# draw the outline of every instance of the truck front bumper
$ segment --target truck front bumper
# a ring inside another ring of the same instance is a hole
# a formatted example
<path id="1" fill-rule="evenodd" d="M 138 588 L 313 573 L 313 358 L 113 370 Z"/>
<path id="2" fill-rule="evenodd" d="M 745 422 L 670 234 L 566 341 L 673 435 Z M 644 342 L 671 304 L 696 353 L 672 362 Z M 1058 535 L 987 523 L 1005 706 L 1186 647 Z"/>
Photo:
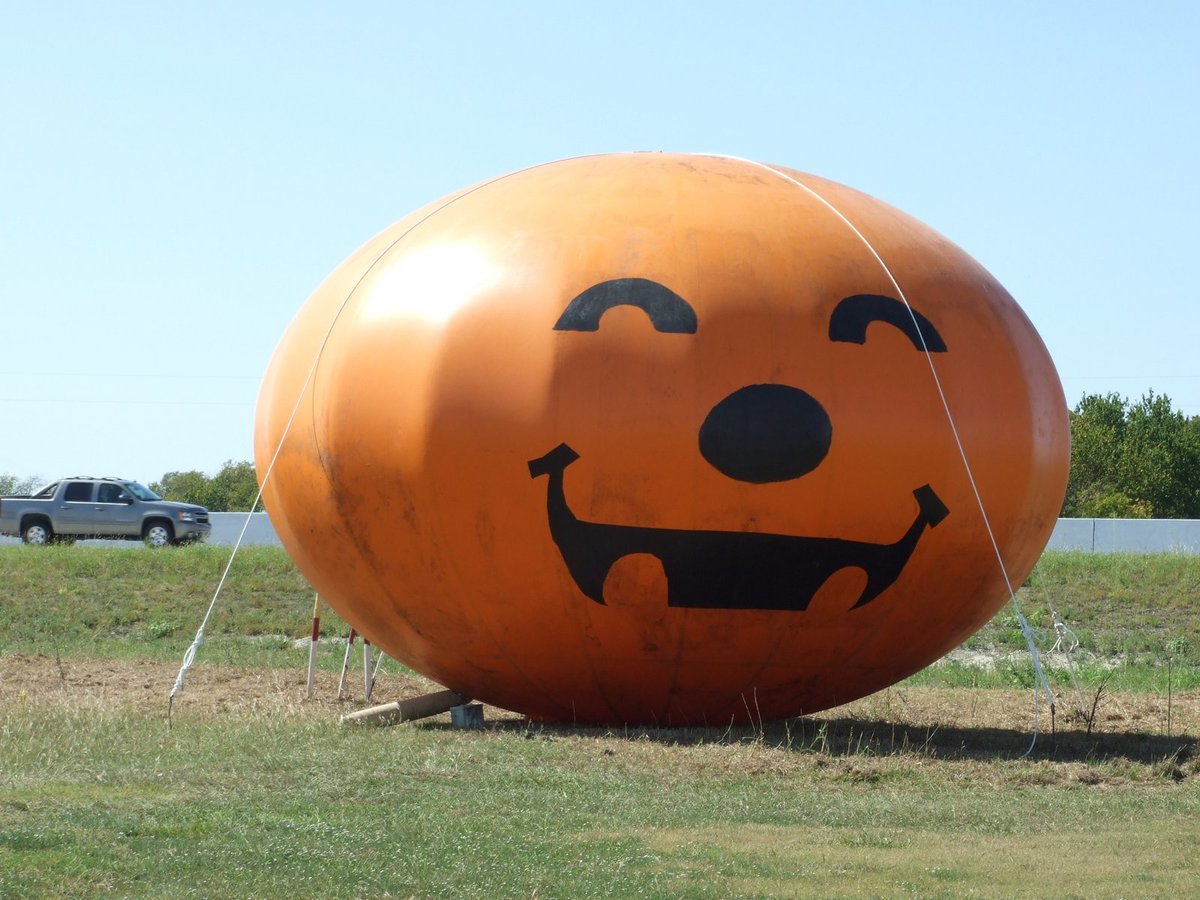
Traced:
<path id="1" fill-rule="evenodd" d="M 174 527 L 176 540 L 184 542 L 202 542 L 207 540 L 211 533 L 212 525 L 208 522 L 183 521 L 175 520 Z"/>

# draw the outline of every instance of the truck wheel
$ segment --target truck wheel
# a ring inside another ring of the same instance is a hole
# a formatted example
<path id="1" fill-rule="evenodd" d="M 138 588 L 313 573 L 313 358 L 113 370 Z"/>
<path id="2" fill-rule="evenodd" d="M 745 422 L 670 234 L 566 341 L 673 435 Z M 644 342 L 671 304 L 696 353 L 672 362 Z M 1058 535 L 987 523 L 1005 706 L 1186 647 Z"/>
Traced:
<path id="1" fill-rule="evenodd" d="M 54 538 L 53 531 L 47 523 L 40 521 L 34 521 L 27 524 L 23 529 L 21 535 L 23 542 L 30 545 L 40 546 L 49 544 Z"/>
<path id="2" fill-rule="evenodd" d="M 174 536 L 172 528 L 167 522 L 155 521 L 146 525 L 143 532 L 143 539 L 151 548 L 160 548 L 173 544 Z"/>

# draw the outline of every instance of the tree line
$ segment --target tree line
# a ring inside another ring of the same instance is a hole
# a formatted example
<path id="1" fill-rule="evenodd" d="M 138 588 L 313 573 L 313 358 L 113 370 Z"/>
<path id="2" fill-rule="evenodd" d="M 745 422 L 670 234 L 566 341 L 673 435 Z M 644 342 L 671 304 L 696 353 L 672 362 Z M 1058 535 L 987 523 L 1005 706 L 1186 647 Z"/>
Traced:
<path id="1" fill-rule="evenodd" d="M 249 511 L 257 496 L 259 487 L 253 462 L 227 460 L 217 474 L 211 477 L 197 470 L 167 472 L 159 481 L 150 482 L 149 488 L 165 499 L 204 506 L 212 512 Z"/>
<path id="2" fill-rule="evenodd" d="M 1173 409 L 1169 397 L 1151 392 L 1135 402 L 1112 393 L 1085 395 L 1069 413 L 1072 441 L 1070 477 L 1061 515 L 1067 517 L 1102 518 L 1200 518 L 1200 416 L 1188 417 Z M 253 466 L 248 462 L 229 462 L 211 479 L 196 471 L 169 473 L 150 487 L 168 498 L 199 503 L 214 511 L 250 509 L 258 488 Z"/>
<path id="3" fill-rule="evenodd" d="M 1200 416 L 1186 416 L 1172 408 L 1170 398 L 1150 392 L 1136 402 L 1115 395 L 1085 395 L 1071 412 L 1071 471 L 1062 516 L 1074 517 L 1119 518 L 1200 518 Z"/>
<path id="4" fill-rule="evenodd" d="M 255 469 L 251 462 L 227 460 L 216 475 L 209 476 L 197 470 L 167 472 L 160 480 L 150 482 L 148 487 L 165 499 L 201 505 L 214 512 L 249 511 L 258 493 L 258 485 Z M 29 494 L 46 484 L 46 480 L 39 478 L 19 478 L 12 475 L 0 474 L 0 496 Z"/>
<path id="5" fill-rule="evenodd" d="M 1068 517 L 1103 518 L 1200 518 L 1200 416 L 1187 416 L 1173 409 L 1168 397 L 1150 392 L 1135 402 L 1114 393 L 1085 395 L 1070 412 L 1072 442 L 1070 478 L 1061 515 Z M 252 462 L 228 460 L 214 477 L 195 470 L 170 472 L 148 486 L 167 499 L 199 504 L 213 511 L 249 511 L 259 490 Z M 41 485 L 34 480 L 0 474 L 0 494 L 27 493 Z"/>

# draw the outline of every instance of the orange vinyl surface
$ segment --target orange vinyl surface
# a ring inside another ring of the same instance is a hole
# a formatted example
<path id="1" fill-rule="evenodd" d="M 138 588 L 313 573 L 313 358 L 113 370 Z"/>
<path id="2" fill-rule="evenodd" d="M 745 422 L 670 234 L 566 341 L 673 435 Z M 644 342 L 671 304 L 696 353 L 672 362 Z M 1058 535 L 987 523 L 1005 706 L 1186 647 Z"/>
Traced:
<path id="1" fill-rule="evenodd" d="M 932 372 L 933 363 L 1011 581 L 1019 586 L 1049 538 L 1065 489 L 1069 457 L 1068 411 L 1053 364 L 1032 325 L 1006 291 L 973 259 L 929 227 L 862 193 L 803 173 L 722 157 L 656 153 L 603 155 L 550 163 L 484 182 L 412 213 L 364 245 L 322 284 L 288 327 L 265 378 L 257 411 L 256 456 L 260 477 L 279 448 L 264 498 L 283 543 L 320 595 L 384 651 L 455 691 L 538 718 L 601 723 L 714 724 L 813 712 L 878 690 L 933 662 L 987 621 L 1009 596 Z"/>

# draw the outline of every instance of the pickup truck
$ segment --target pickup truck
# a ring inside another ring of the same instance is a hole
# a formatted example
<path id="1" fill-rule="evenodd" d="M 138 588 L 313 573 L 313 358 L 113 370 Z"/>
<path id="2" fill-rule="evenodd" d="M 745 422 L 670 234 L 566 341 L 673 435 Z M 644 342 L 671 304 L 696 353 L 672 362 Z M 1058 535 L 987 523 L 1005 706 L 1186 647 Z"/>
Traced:
<path id="1" fill-rule="evenodd" d="M 141 540 L 154 547 L 205 540 L 211 531 L 208 510 L 201 506 L 167 501 L 137 482 L 119 478 L 94 478 L 89 476 L 68 478 L 49 484 L 32 495 L 0 497 L 0 534 L 21 537 L 26 544 L 36 545 L 90 538 Z"/>

